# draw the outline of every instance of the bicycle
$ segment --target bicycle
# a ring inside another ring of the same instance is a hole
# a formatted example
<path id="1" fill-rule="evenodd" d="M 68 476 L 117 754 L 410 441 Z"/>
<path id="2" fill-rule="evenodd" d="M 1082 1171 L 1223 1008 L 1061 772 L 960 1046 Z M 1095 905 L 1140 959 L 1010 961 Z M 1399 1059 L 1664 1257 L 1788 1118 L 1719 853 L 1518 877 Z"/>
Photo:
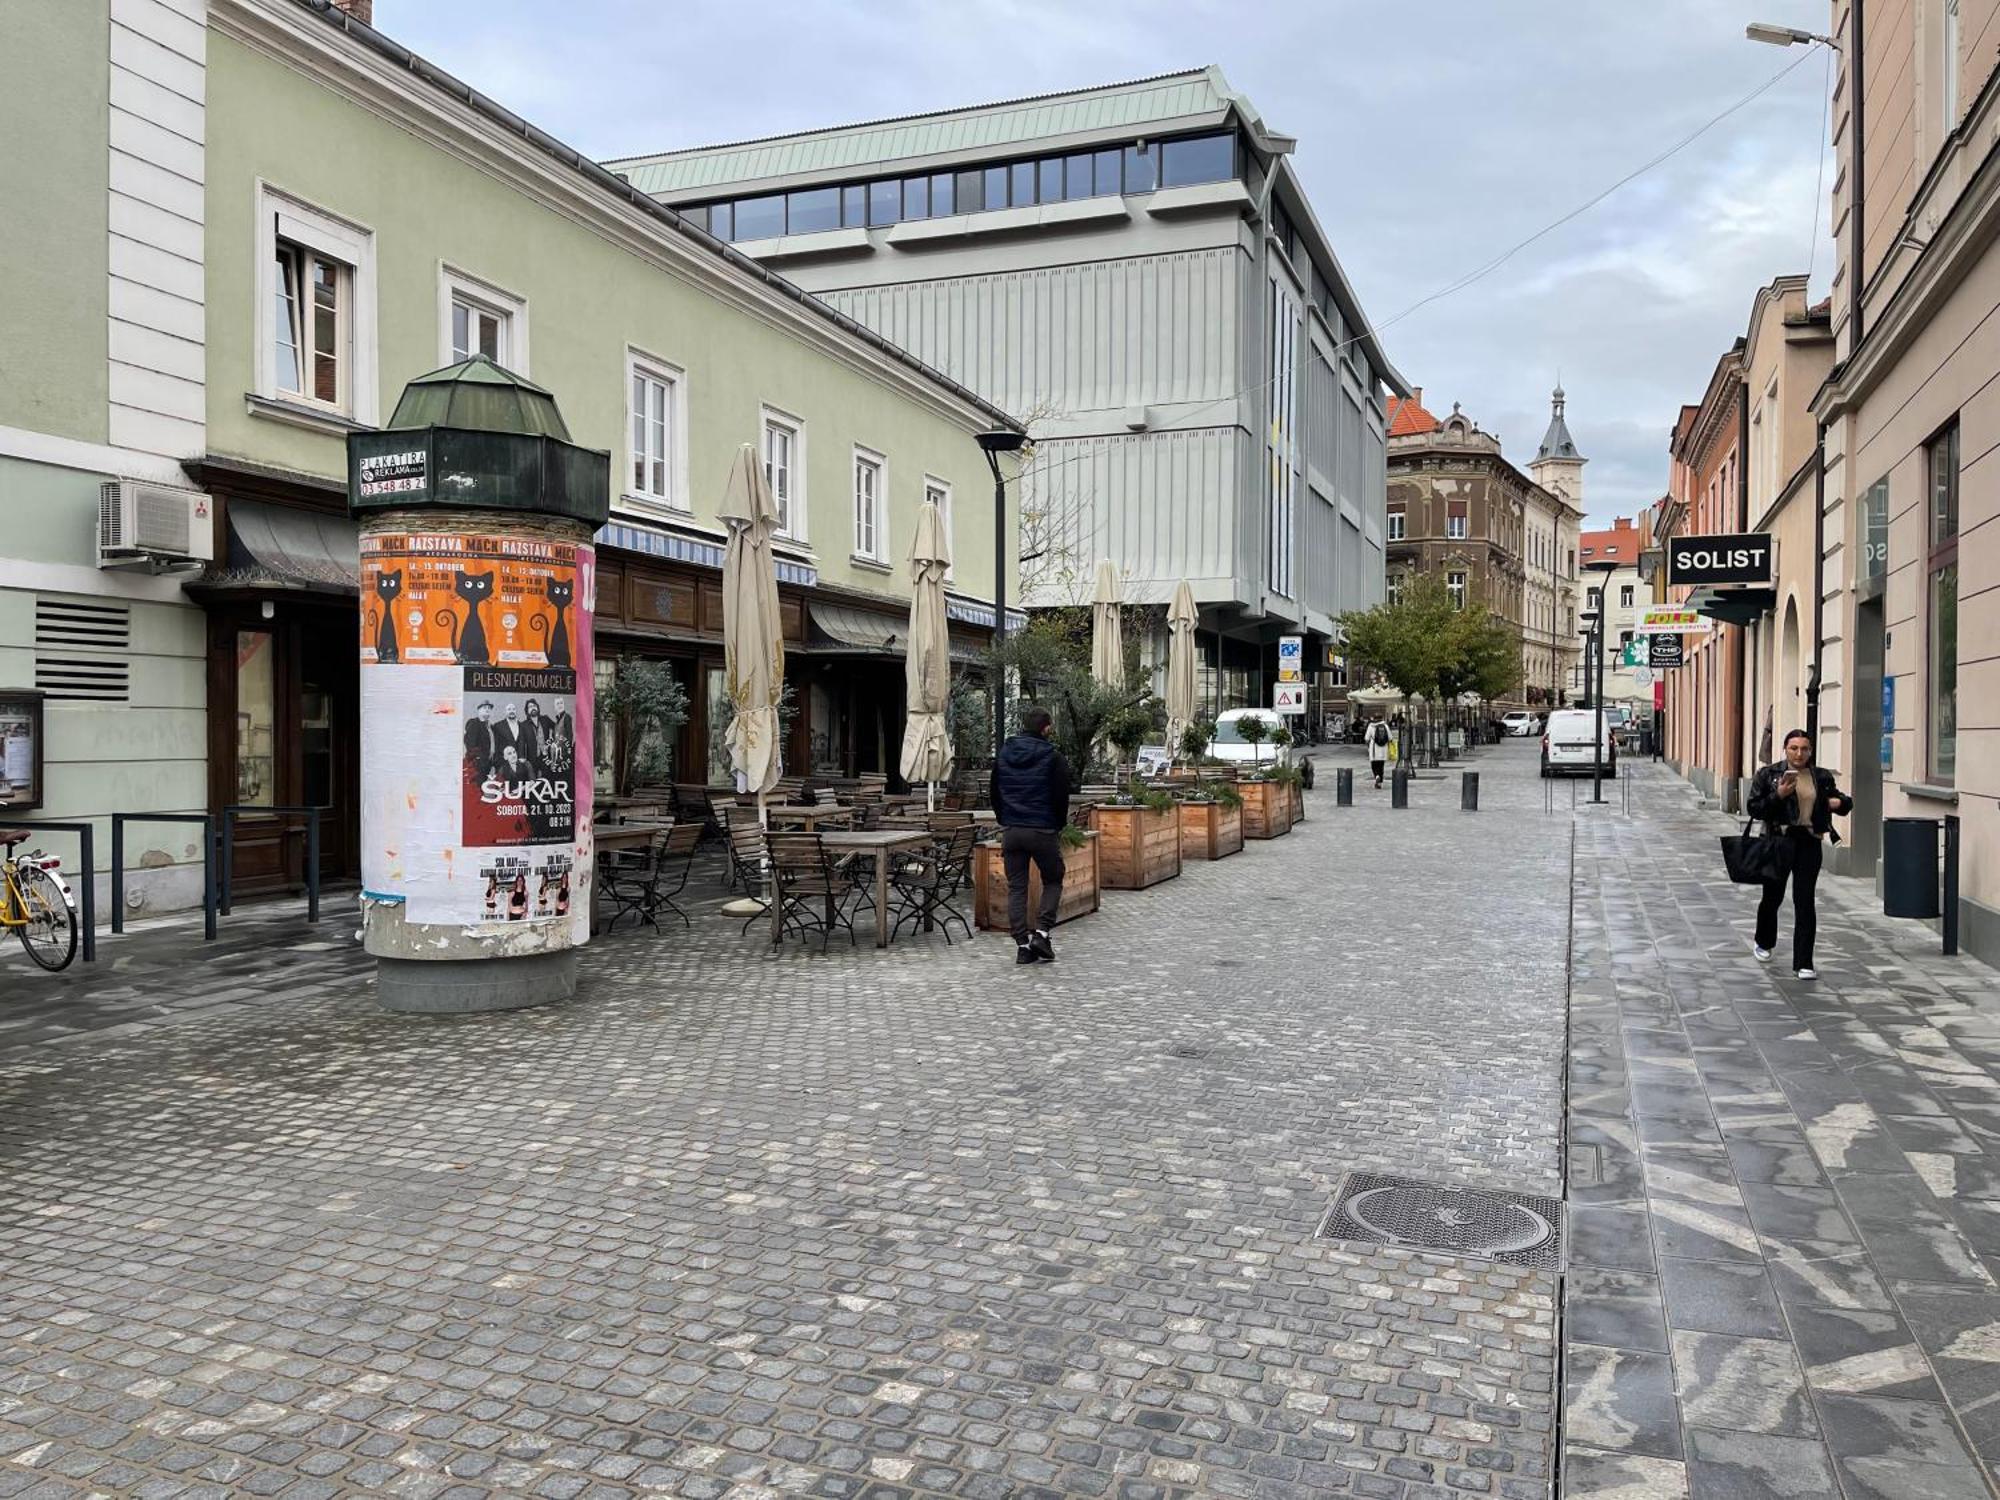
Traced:
<path id="1" fill-rule="evenodd" d="M 33 962 L 48 971 L 61 971 L 73 961 L 78 947 L 78 919 L 76 906 L 69 889 L 58 873 L 59 861 L 36 850 L 16 857 L 14 847 L 32 837 L 32 829 L 0 829 L 0 928 L 14 929 Z"/>

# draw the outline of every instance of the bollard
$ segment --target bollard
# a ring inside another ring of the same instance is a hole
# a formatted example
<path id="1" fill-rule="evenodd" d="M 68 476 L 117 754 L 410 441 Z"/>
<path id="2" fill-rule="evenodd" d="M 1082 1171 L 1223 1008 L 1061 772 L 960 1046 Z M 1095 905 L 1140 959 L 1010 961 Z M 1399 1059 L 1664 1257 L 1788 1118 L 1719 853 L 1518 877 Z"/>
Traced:
<path id="1" fill-rule="evenodd" d="M 1461 780 L 1461 807 L 1463 811 L 1476 812 L 1479 808 L 1479 773 L 1475 771 L 1464 771 Z"/>
<path id="2" fill-rule="evenodd" d="M 1354 772 L 1352 768 L 1338 768 L 1336 774 L 1336 806 L 1353 806 Z"/>
<path id="3" fill-rule="evenodd" d="M 1409 773 L 1400 763 L 1393 772 L 1391 778 L 1392 808 L 1408 808 Z"/>

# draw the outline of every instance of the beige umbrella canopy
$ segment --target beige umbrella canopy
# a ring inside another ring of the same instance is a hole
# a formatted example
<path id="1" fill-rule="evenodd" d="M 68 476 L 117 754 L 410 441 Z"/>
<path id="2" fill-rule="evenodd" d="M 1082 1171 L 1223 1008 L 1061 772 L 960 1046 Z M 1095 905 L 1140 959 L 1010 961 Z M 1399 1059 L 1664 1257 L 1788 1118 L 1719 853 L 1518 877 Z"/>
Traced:
<path id="1" fill-rule="evenodd" d="M 1176 587 L 1168 612 L 1169 646 L 1165 699 L 1167 718 L 1167 751 L 1170 758 L 1178 757 L 1181 736 L 1196 715 L 1197 702 L 1195 633 L 1198 613 L 1189 583 L 1183 579 Z"/>
<path id="2" fill-rule="evenodd" d="M 783 683 L 784 648 L 771 537 L 779 522 L 776 506 L 755 450 L 747 443 L 740 448 L 718 516 L 727 530 L 723 574 L 725 689 L 734 710 L 726 741 L 732 767 L 743 779 L 745 789 L 762 797 L 774 787 L 781 773 L 778 706 Z"/>
<path id="3" fill-rule="evenodd" d="M 1108 560 L 1100 560 L 1096 569 L 1094 598 L 1092 608 L 1092 677 L 1106 687 L 1123 688 L 1125 684 L 1121 613 L 1122 590 L 1117 568 Z"/>
<path id="4" fill-rule="evenodd" d="M 950 690 L 949 637 L 944 582 L 951 558 L 938 505 L 927 499 L 921 508 L 909 558 L 913 586 L 906 658 L 906 727 L 900 764 L 902 775 L 912 784 L 945 781 L 951 776 L 954 756 L 947 721 Z"/>

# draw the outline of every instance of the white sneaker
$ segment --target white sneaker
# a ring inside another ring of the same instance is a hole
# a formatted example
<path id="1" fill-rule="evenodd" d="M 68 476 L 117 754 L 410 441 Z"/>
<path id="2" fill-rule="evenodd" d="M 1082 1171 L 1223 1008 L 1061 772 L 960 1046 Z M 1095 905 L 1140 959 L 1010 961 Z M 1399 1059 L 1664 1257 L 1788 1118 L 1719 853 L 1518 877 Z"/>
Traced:
<path id="1" fill-rule="evenodd" d="M 1769 962 L 1772 957 L 1772 950 L 1753 944 L 1753 954 L 1758 962 Z"/>
<path id="2" fill-rule="evenodd" d="M 1815 981 L 1818 977 L 1816 970 L 1808 967 L 1796 969 L 1796 977 L 1803 981 Z"/>

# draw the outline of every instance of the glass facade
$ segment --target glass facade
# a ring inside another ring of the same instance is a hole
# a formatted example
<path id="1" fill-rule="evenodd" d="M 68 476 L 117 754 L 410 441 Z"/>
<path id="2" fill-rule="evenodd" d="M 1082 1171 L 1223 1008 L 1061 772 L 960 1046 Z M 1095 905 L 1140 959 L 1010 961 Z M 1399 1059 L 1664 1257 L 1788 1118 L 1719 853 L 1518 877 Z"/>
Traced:
<path id="1" fill-rule="evenodd" d="M 952 172 L 874 181 L 683 207 L 678 211 L 720 239 L 741 241 L 859 226 L 881 227 L 903 221 L 1099 197 L 1149 193 L 1161 188 L 1230 180 L 1238 175 L 1238 143 L 1228 132 L 992 165 Z"/>

